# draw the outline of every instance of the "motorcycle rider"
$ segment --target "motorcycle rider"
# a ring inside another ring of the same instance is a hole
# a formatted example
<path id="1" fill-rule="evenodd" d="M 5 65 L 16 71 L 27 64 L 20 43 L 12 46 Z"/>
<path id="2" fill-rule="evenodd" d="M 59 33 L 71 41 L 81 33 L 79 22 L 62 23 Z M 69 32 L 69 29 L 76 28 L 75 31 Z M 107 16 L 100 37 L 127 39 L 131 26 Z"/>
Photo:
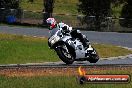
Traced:
<path id="1" fill-rule="evenodd" d="M 72 30 L 72 27 L 70 27 L 66 24 L 61 22 L 57 24 L 56 20 L 53 18 L 49 18 L 46 20 L 47 24 L 51 27 L 49 29 L 51 30 L 55 28 L 59 27 L 60 30 L 62 30 L 62 32 L 66 34 L 67 33 L 72 34 L 70 35 L 74 38 L 78 38 L 82 43 L 86 50 L 87 47 L 88 49 L 89 41 L 86 37 L 86 36 L 82 34 L 80 30 Z"/>

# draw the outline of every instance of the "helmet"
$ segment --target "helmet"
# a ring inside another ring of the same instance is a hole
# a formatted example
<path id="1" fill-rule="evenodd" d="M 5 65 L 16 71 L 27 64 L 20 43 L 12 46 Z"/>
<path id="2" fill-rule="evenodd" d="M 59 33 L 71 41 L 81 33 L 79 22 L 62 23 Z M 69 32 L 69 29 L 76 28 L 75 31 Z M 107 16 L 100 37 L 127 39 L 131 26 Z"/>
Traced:
<path id="1" fill-rule="evenodd" d="M 52 30 L 54 28 L 56 24 L 56 20 L 53 18 L 49 18 L 46 20 L 48 27 L 49 25 Z"/>

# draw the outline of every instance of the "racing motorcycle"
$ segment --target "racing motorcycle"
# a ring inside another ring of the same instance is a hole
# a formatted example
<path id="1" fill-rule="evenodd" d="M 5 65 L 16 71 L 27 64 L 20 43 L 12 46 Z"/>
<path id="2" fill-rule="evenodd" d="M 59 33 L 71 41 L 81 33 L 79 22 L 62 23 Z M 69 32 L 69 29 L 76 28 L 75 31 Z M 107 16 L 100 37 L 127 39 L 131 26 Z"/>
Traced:
<path id="1" fill-rule="evenodd" d="M 87 41 L 88 45 L 88 47 L 87 48 L 83 46 L 82 42 L 79 42 L 81 41 L 77 38 L 73 38 L 70 33 L 67 34 L 63 33 L 63 31 L 58 28 L 53 28 L 55 29 L 50 30 L 50 37 L 48 39 L 48 44 L 50 48 L 50 49 L 54 49 L 59 57 L 63 62 L 67 64 L 71 64 L 75 61 L 89 61 L 91 63 L 96 63 L 99 59 L 99 57 L 96 51 L 91 45 L 89 41 Z"/>

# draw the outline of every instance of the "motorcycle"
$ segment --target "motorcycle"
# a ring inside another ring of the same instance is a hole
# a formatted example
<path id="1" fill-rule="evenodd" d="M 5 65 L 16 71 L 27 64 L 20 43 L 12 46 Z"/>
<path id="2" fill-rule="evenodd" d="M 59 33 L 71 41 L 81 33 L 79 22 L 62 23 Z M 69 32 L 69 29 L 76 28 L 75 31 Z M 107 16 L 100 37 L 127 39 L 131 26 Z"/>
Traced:
<path id="1" fill-rule="evenodd" d="M 64 31 L 60 30 L 60 28 L 55 28 L 51 30 L 50 31 L 50 37 L 48 39 L 48 44 L 50 48 L 55 50 L 57 54 L 62 61 L 67 64 L 71 64 L 75 61 L 89 61 L 91 63 L 96 63 L 99 59 L 99 57 L 96 51 L 91 45 L 89 41 L 87 41 L 88 45 L 87 49 L 85 48 L 78 38 L 73 38 L 70 33 L 66 34 L 62 32 Z"/>

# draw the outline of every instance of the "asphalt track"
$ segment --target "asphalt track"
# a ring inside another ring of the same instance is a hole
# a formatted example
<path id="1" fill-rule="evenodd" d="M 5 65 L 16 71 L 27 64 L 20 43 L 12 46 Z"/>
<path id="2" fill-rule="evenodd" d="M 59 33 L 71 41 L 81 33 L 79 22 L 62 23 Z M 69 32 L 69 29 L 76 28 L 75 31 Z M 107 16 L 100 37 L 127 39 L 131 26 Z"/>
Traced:
<path id="1" fill-rule="evenodd" d="M 108 32 L 102 32 L 86 31 L 82 31 L 82 33 L 86 35 L 90 41 L 91 42 L 100 43 L 107 44 L 111 44 L 120 46 L 132 48 L 132 33 L 124 33 Z M 45 36 L 48 37 L 49 35 L 49 30 L 45 28 L 34 28 L 18 27 L 14 27 L 4 26 L 0 26 L 0 32 L 4 33 L 17 34 L 22 35 L 37 36 L 41 37 Z"/>
<path id="2" fill-rule="evenodd" d="M 70 65 L 62 64 L 61 65 L 55 64 L 49 64 L 47 63 L 43 64 L 45 63 L 41 63 L 35 64 L 37 63 L 33 64 L 34 63 L 30 64 L 12 64 L 4 65 L 0 65 L 0 69 L 7 69 L 22 68 L 77 68 L 81 66 L 91 68 L 102 68 L 106 67 L 104 68 L 110 67 L 108 68 L 121 67 L 119 68 L 124 67 L 132 67 L 132 64 L 109 64 L 103 65 L 105 64 L 96 65 L 98 64 L 94 65 L 82 64 L 74 64 Z"/>
<path id="3" fill-rule="evenodd" d="M 82 31 L 82 33 L 86 35 L 90 41 L 91 42 L 98 43 L 107 44 L 111 44 L 124 47 L 131 48 L 132 48 L 132 33 L 124 33 L 108 32 L 98 32 L 86 31 Z M 42 37 L 47 37 L 49 36 L 49 32 L 48 29 L 44 28 L 35 28 L 19 27 L 14 27 L 4 26 L 0 26 L 0 33 L 16 34 L 19 35 L 35 36 Z M 88 62 L 84 61 L 86 62 L 76 62 L 72 64 L 75 65 L 105 65 L 114 64 L 112 65 L 120 64 L 129 65 L 127 64 L 132 64 L 132 55 L 124 57 L 123 58 L 119 57 L 119 58 L 117 57 L 116 59 L 108 60 L 107 59 L 98 61 L 96 64 L 92 64 Z M 55 66 L 58 65 L 66 65 L 62 62 L 51 62 L 47 64 Z M 43 65 L 45 65 L 44 63 Z"/>

